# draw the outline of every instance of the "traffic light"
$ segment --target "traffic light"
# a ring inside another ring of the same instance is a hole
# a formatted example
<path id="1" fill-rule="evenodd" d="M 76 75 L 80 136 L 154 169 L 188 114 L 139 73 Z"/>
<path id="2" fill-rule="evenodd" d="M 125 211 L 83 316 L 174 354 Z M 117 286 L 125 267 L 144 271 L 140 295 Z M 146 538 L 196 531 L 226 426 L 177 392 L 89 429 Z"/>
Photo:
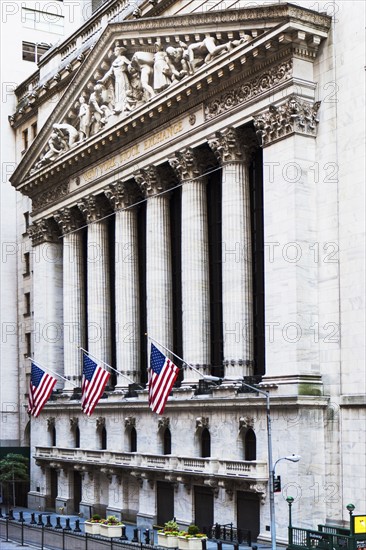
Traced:
<path id="1" fill-rule="evenodd" d="M 274 493 L 281 492 L 281 477 L 279 476 L 275 477 L 274 475 L 273 480 Z"/>

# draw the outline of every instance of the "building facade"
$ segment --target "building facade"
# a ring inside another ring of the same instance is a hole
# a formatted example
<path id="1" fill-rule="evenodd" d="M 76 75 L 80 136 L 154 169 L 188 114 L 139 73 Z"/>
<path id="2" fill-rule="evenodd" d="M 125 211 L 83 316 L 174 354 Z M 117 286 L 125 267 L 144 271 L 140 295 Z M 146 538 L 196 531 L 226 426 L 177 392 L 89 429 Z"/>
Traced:
<path id="1" fill-rule="evenodd" d="M 358 510 L 365 500 L 365 405 L 363 261 L 362 145 L 362 3 L 353 2 L 353 13 L 338 4 L 169 1 L 127 2 L 116 0 L 102 4 L 83 26 L 43 56 L 38 72 L 16 89 L 18 104 L 10 119 L 18 143 L 26 126 L 38 119 L 37 135 L 11 177 L 11 184 L 33 204 L 26 238 L 31 240 L 32 355 L 37 363 L 61 375 L 55 393 L 38 418 L 21 427 L 30 431 L 32 479 L 28 505 L 42 509 L 63 507 L 69 512 L 117 514 L 142 526 L 161 524 L 174 516 L 182 527 L 196 522 L 202 529 L 231 522 L 266 541 L 270 534 L 266 409 L 263 395 L 248 391 L 243 381 L 270 393 L 273 460 L 295 453 L 302 457 L 296 465 L 281 461 L 275 472 L 282 477 L 282 493 L 276 496 L 278 539 L 287 539 L 287 496 L 294 496 L 293 521 L 302 526 L 347 519 L 346 503 L 353 502 Z M 150 340 L 175 353 L 182 371 L 162 417 L 150 412 L 146 387 Z M 81 348 L 114 369 L 108 389 L 90 418 L 80 411 Z M 27 373 L 21 369 L 19 380 L 26 389 Z M 209 382 L 205 375 L 221 378 L 222 383 Z"/>

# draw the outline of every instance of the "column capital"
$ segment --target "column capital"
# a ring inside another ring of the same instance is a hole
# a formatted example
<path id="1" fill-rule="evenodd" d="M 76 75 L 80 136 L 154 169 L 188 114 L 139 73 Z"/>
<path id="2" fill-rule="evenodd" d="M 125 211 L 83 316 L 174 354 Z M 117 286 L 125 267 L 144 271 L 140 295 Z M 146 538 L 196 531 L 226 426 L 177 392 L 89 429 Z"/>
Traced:
<path id="1" fill-rule="evenodd" d="M 71 208 L 65 208 L 61 209 L 54 214 L 54 218 L 60 229 L 62 234 L 66 234 L 76 230 L 82 226 L 83 222 L 81 214 L 77 209 Z"/>
<path id="2" fill-rule="evenodd" d="M 115 211 L 123 209 L 128 207 L 134 204 L 138 199 L 138 194 L 131 184 L 129 184 L 126 182 L 118 181 L 114 183 L 109 185 L 104 191 L 104 193 L 107 198 Z"/>
<path id="3" fill-rule="evenodd" d="M 164 188 L 160 179 L 158 171 L 156 166 L 151 165 L 144 169 L 141 169 L 132 175 L 144 196 L 147 197 L 155 195 L 163 191 Z"/>
<path id="4" fill-rule="evenodd" d="M 320 102 L 308 101 L 301 98 L 293 94 L 282 103 L 277 105 L 273 104 L 263 111 L 253 117 L 256 133 L 262 147 L 265 147 L 279 140 L 294 134 L 299 134 L 312 137 L 316 137 L 317 133 L 317 126 L 319 122 L 318 113 Z"/>
<path id="5" fill-rule="evenodd" d="M 180 181 L 191 180 L 198 178 L 202 175 L 203 171 L 203 164 L 199 154 L 200 153 L 189 147 L 177 152 L 172 156 L 168 158 L 168 162 Z"/>
<path id="6" fill-rule="evenodd" d="M 221 165 L 236 162 L 241 162 L 245 164 L 249 164 L 253 154 L 258 145 L 253 131 L 249 128 L 240 128 L 229 127 L 217 132 L 208 138 L 208 143 Z"/>
<path id="7" fill-rule="evenodd" d="M 89 223 L 95 222 L 103 218 L 107 214 L 108 210 L 105 203 L 103 202 L 102 197 L 90 196 L 82 199 L 77 205 L 80 210 L 85 217 L 88 224 Z"/>
<path id="8" fill-rule="evenodd" d="M 59 243 L 59 234 L 56 223 L 51 219 L 43 219 L 33 223 L 28 229 L 28 235 L 30 236 L 33 246 L 35 246 L 46 242 Z"/>

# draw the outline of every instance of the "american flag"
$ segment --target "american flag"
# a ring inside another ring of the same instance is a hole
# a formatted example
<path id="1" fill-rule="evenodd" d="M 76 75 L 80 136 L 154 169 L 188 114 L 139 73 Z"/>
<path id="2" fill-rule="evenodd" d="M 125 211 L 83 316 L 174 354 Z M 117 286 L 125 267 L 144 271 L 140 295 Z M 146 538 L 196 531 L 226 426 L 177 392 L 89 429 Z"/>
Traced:
<path id="1" fill-rule="evenodd" d="M 152 410 L 158 414 L 163 414 L 166 402 L 179 373 L 179 368 L 173 363 L 152 344 L 151 345 L 151 350 L 149 376 L 149 405 Z"/>
<path id="2" fill-rule="evenodd" d="M 35 417 L 39 415 L 45 404 L 49 398 L 56 383 L 57 379 L 46 373 L 32 362 L 31 367 L 31 374 L 28 403 L 28 412 Z"/>
<path id="3" fill-rule="evenodd" d="M 83 356 L 83 371 L 82 386 L 81 407 L 84 413 L 90 416 L 93 412 L 95 407 L 104 391 L 106 385 L 109 379 L 110 375 L 107 371 L 98 365 L 84 353 Z"/>

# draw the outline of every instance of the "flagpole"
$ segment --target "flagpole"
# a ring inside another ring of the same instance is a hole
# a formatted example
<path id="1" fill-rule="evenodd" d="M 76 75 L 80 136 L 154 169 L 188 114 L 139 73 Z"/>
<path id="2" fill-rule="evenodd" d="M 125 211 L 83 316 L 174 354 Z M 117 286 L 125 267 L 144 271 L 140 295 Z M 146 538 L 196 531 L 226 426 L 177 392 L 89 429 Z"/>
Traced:
<path id="1" fill-rule="evenodd" d="M 133 380 L 128 377 L 120 372 L 116 369 L 102 360 L 98 358 L 87 350 L 80 346 L 76 346 L 76 347 L 95 359 L 98 362 L 100 362 L 104 364 L 104 365 L 112 370 L 130 382 L 130 384 L 137 384 Z"/>
<path id="2" fill-rule="evenodd" d="M 78 386 L 66 378 L 52 370 L 48 367 L 46 367 L 43 365 L 38 361 L 31 357 L 29 357 L 30 361 L 34 363 L 38 366 L 42 368 L 67 382 L 72 384 L 74 387 L 78 387 Z"/>
<path id="3" fill-rule="evenodd" d="M 188 363 L 182 358 L 180 357 L 168 348 L 150 336 L 146 333 L 144 334 L 151 340 L 170 353 L 175 357 L 184 363 L 184 365 L 200 375 L 204 379 L 204 375 L 198 370 L 194 367 Z M 182 368 L 184 368 L 183 365 Z"/>

